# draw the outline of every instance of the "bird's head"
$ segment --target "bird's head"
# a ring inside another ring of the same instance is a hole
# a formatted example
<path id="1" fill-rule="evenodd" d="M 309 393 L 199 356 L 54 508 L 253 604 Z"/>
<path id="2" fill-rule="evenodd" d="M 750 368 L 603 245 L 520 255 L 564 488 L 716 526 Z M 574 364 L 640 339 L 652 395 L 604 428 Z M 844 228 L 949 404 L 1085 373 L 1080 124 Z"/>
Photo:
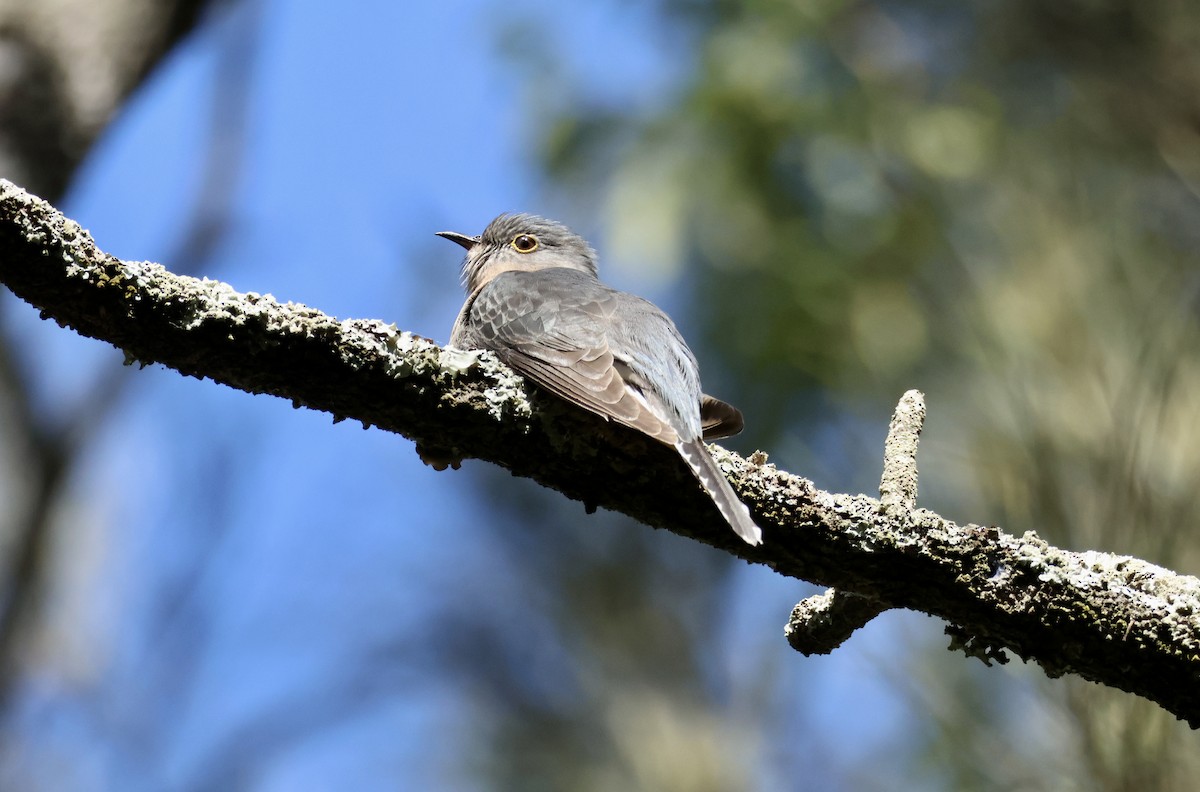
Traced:
<path id="1" fill-rule="evenodd" d="M 481 235 L 472 237 L 455 232 L 437 232 L 440 236 L 461 245 L 467 252 L 462 265 L 462 279 L 468 293 L 472 293 L 503 272 L 512 271 L 534 271 L 552 268 L 567 268 L 597 276 L 597 255 L 586 241 L 561 223 L 531 214 L 502 214 L 489 223 Z"/>

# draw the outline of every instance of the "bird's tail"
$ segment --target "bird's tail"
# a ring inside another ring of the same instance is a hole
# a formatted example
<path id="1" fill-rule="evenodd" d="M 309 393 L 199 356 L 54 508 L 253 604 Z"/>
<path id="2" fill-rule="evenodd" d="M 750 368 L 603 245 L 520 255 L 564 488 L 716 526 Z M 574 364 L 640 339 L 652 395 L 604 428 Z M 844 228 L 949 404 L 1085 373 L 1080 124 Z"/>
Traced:
<path id="1" fill-rule="evenodd" d="M 724 518 L 739 536 L 750 545 L 758 545 L 762 543 L 761 529 L 752 521 L 747 507 L 739 500 L 702 441 L 698 438 L 690 441 L 679 441 L 674 446 L 689 466 Z"/>

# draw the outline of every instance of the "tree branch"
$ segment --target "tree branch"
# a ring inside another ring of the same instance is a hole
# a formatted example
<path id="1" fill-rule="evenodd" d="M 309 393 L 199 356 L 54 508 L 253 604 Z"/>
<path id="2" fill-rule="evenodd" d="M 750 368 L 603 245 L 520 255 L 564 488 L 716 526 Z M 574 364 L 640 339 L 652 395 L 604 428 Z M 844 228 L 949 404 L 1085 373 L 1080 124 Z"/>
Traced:
<path id="1" fill-rule="evenodd" d="M 950 621 L 956 647 L 985 660 L 1005 658 L 1006 650 L 1039 663 L 1050 677 L 1071 673 L 1152 699 L 1196 728 L 1200 723 L 1200 581 L 1129 557 L 1094 552 L 1072 553 L 1052 547 L 1031 532 L 1016 538 L 996 528 L 956 524 L 926 510 L 910 510 L 916 484 L 899 486 L 898 508 L 869 497 L 821 492 L 811 482 L 767 464 L 762 453 L 747 460 L 716 447 L 716 457 L 764 531 L 764 545 L 751 548 L 729 530 L 672 449 L 540 394 L 490 355 L 441 349 L 432 342 L 376 320 L 337 320 L 311 308 L 252 293 L 240 294 L 224 283 L 178 276 L 153 263 L 120 261 L 99 251 L 87 233 L 47 204 L 0 180 L 0 281 L 50 319 L 125 350 L 127 362 L 156 363 L 254 393 L 264 393 L 411 437 L 424 457 L 451 460 L 467 456 L 491 461 L 588 504 L 616 510 L 798 578 L 840 588 L 879 602 L 929 613 Z"/>

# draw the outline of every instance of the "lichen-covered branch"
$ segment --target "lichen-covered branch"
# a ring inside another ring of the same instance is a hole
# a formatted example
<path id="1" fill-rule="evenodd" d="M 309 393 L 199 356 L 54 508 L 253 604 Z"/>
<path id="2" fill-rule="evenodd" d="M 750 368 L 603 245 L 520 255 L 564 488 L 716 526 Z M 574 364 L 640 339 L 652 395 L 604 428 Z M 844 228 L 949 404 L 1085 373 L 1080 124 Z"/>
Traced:
<path id="1" fill-rule="evenodd" d="M 163 365 L 251 392 L 264 393 L 411 437 L 428 459 L 486 459 L 584 502 L 614 509 L 794 577 L 840 588 L 878 601 L 939 616 L 952 624 L 957 644 L 985 660 L 1011 653 L 1039 663 L 1050 676 L 1071 673 L 1146 697 L 1200 727 L 1200 581 L 1132 558 L 1096 553 L 1072 553 L 1052 547 L 1032 533 L 1015 538 L 994 527 L 959 525 L 922 509 L 898 516 L 873 497 L 827 493 L 755 455 L 752 462 L 718 448 L 715 455 L 764 530 L 764 545 L 751 548 L 731 533 L 672 449 L 536 393 L 492 357 L 444 350 L 429 341 L 375 320 L 338 320 L 311 308 L 235 291 L 223 283 L 178 276 L 155 264 L 120 261 L 99 251 L 85 231 L 43 202 L 0 180 L 0 281 L 52 320 L 123 349 L 129 362 Z"/>

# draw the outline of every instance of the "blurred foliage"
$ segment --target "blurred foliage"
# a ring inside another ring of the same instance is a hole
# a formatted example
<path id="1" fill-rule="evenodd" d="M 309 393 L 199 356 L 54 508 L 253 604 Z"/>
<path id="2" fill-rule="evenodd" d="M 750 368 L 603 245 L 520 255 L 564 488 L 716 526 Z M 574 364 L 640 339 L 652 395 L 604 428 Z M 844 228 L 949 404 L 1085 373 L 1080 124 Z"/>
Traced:
<path id="1" fill-rule="evenodd" d="M 932 414 L 921 464 L 949 516 L 1038 532 L 1058 545 L 1133 554 L 1187 573 L 1200 570 L 1196 532 L 1200 459 L 1200 330 L 1196 317 L 1200 277 L 1200 5 L 1175 2 L 826 2 L 680 0 L 660 3 L 662 45 L 679 60 L 681 78 L 663 102 L 650 108 L 617 105 L 554 86 L 555 70 L 538 68 L 543 85 L 532 91 L 550 119 L 541 142 L 548 170 L 564 193 L 607 219 L 609 251 L 695 272 L 698 346 L 725 366 L 755 441 L 769 448 L 785 434 L 804 436 L 818 459 L 820 426 L 854 414 L 878 423 L 905 387 L 925 389 Z M 945 671 L 908 678 L 923 723 L 928 779 L 950 788 L 1188 789 L 1200 770 L 1194 735 L 1151 704 L 1074 679 L 1046 681 L 1035 669 L 1022 679 L 994 671 L 951 686 L 949 672 L 964 660 L 931 647 L 913 662 Z M 1025 683 L 1039 688 L 1042 745 L 1029 744 L 1029 709 L 1003 713 L 978 705 Z M 555 57 L 548 44 L 531 57 L 543 67 Z M 878 463 L 864 453 L 857 463 L 873 471 Z"/>

